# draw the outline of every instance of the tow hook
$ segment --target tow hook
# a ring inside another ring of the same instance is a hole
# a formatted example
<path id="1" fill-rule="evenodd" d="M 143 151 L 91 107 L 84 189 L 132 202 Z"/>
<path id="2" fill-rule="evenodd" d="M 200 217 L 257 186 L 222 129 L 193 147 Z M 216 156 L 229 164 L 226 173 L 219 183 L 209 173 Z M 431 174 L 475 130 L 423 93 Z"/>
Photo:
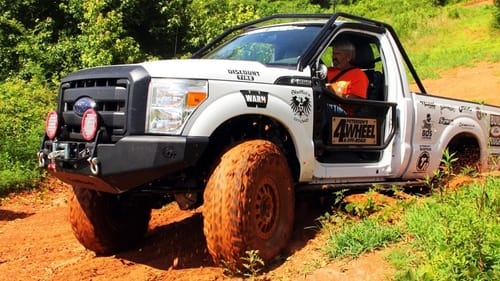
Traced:
<path id="1" fill-rule="evenodd" d="M 46 158 L 44 157 L 44 153 L 41 151 L 40 150 L 37 154 L 38 162 L 38 164 L 40 168 L 44 168 L 46 164 Z"/>
<path id="2" fill-rule="evenodd" d="M 100 172 L 100 167 L 99 169 L 100 162 L 97 157 L 92 157 L 94 158 L 88 158 L 87 160 L 90 166 L 90 169 L 93 175 L 98 175 Z"/>

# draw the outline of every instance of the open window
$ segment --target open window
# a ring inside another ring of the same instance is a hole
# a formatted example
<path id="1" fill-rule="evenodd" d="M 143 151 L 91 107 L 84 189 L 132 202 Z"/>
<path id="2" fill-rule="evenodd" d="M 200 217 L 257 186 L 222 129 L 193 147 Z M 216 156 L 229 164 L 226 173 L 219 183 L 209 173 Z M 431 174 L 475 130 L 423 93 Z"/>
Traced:
<path id="1" fill-rule="evenodd" d="M 319 161 L 329 163 L 352 162 L 379 162 L 382 153 L 394 136 L 396 120 L 396 104 L 386 102 L 386 86 L 383 63 L 381 55 L 379 40 L 376 36 L 359 32 L 345 31 L 334 37 L 332 41 L 344 39 L 352 43 L 355 48 L 355 57 L 352 64 L 362 70 L 366 75 L 369 81 L 367 92 L 367 99 L 345 99 L 335 94 L 330 87 L 315 87 L 315 126 L 314 133 L 316 156 Z M 328 67 L 332 67 L 332 58 L 333 48 L 330 43 L 322 53 L 318 62 Z M 344 108 L 353 109 L 346 112 L 333 112 L 326 107 L 332 104 Z M 326 79 L 323 84 L 326 85 Z"/>
<path id="2" fill-rule="evenodd" d="M 365 34 L 345 32 L 335 37 L 334 40 L 340 40 L 344 39 L 350 42 L 354 45 L 356 52 L 353 65 L 363 70 L 369 79 L 369 85 L 367 93 L 367 99 L 372 100 L 385 101 L 385 85 L 384 72 L 378 38 L 374 36 L 364 35 Z M 322 63 L 329 67 L 333 66 L 332 56 L 333 50 L 333 46 L 330 44 L 322 54 L 321 59 Z"/>

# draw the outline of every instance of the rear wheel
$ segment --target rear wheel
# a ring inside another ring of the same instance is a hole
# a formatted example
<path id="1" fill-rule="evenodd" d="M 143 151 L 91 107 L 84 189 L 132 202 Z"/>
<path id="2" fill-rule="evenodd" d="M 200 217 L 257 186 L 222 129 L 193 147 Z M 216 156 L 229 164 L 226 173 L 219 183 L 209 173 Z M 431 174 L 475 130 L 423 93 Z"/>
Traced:
<path id="1" fill-rule="evenodd" d="M 260 140 L 256 140 L 243 143 L 231 149 L 224 155 L 208 181 L 204 197 L 204 233 L 206 237 L 208 249 L 216 264 L 222 264 L 231 269 L 242 269 L 242 257 L 248 256 L 246 251 L 258 250 L 258 256 L 266 263 L 277 255 L 286 245 L 292 233 L 294 216 L 294 194 L 292 177 L 286 159 L 277 146 L 268 141 Z"/>
<path id="2" fill-rule="evenodd" d="M 119 251 L 130 247 L 137 243 L 144 235 L 147 231 L 150 218 L 151 209 L 147 206 L 143 204 L 134 204 L 122 196 L 81 188 L 73 187 L 74 193 L 69 203 L 70 211 L 70 220 L 74 235 L 84 247 L 98 254 L 106 255 L 115 253 Z"/>

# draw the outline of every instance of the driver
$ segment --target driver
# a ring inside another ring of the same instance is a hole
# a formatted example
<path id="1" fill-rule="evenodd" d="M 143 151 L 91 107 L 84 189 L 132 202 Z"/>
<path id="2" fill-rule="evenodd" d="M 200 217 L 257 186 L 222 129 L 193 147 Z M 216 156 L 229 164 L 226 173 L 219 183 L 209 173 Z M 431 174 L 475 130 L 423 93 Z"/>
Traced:
<path id="1" fill-rule="evenodd" d="M 333 67 L 328 68 L 327 77 L 327 86 L 331 88 L 338 96 L 348 99 L 366 99 L 369 81 L 365 73 L 360 68 L 355 66 L 353 63 L 356 51 L 354 45 L 350 42 L 346 40 L 338 40 L 333 43 Z M 351 109 L 344 106 L 345 108 L 332 104 L 328 104 L 327 107 L 332 113 L 344 115 L 352 115 Z"/>

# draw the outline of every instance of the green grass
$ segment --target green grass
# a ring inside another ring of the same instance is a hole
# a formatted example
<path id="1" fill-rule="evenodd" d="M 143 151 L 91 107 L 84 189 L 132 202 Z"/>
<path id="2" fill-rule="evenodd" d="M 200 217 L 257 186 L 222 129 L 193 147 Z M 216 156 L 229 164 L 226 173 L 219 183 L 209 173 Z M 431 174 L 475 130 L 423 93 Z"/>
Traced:
<path id="1" fill-rule="evenodd" d="M 326 215 L 321 218 L 322 230 L 328 234 L 328 240 L 322 249 L 330 259 L 355 258 L 365 253 L 393 245 L 387 257 L 396 271 L 394 280 L 500 280 L 500 177 L 487 177 L 484 182 L 477 181 L 456 191 L 449 190 L 416 200 L 406 200 L 407 204 L 399 204 L 397 210 L 390 204 L 362 219 L 348 215 L 346 211 L 336 210 L 336 215 Z M 381 216 L 388 207 L 391 212 L 403 213 L 394 220 Z"/>
<path id="2" fill-rule="evenodd" d="M 401 236 L 401 232 L 399 228 L 395 226 L 385 224 L 381 222 L 374 220 L 365 219 L 358 223 L 348 224 L 342 228 L 341 232 L 330 232 L 328 242 L 325 246 L 325 253 L 331 258 L 340 258 L 351 257 L 355 258 L 366 252 L 386 247 L 389 244 L 398 240 Z"/>
<path id="3" fill-rule="evenodd" d="M 446 197 L 434 196 L 420 204 L 414 205 L 407 213 L 403 220 L 406 226 L 408 235 L 413 239 L 412 245 L 416 252 L 421 252 L 423 257 L 417 265 L 409 268 L 403 275 L 416 276 L 429 276 L 433 280 L 500 280 L 500 178 L 491 177 L 483 184 L 476 183 L 454 192 L 449 192 Z"/>
<path id="4" fill-rule="evenodd" d="M 494 6 L 490 5 L 471 6 L 463 6 L 463 4 L 458 4 L 443 9 L 442 15 L 432 18 L 428 24 L 411 37 L 403 38 L 403 42 L 421 78 L 437 78 L 440 71 L 464 66 L 465 67 L 471 66 L 479 62 L 489 61 L 490 62 L 500 62 L 500 30 L 492 28 Z"/>

